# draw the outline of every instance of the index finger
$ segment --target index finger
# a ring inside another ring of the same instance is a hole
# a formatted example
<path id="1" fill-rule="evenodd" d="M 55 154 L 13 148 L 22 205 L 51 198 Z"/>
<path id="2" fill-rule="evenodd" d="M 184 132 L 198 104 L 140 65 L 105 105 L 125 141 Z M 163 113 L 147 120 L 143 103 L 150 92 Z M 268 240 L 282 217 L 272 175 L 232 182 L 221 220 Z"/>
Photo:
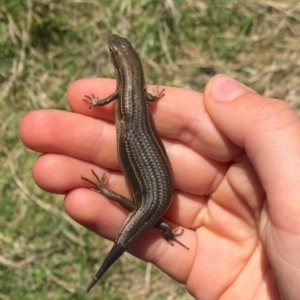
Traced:
<path id="1" fill-rule="evenodd" d="M 166 86 L 159 86 L 159 89 L 165 89 L 165 94 L 162 98 L 155 102 L 150 104 L 150 108 L 153 114 L 156 127 L 161 136 L 167 138 L 180 141 L 205 156 L 221 162 L 229 161 L 234 157 L 241 153 L 241 149 L 229 140 L 224 134 L 219 131 L 211 120 L 204 105 L 203 98 L 203 94 L 192 90 Z M 82 101 L 85 95 L 89 95 L 93 94 L 100 99 L 105 98 L 116 90 L 116 81 L 111 79 L 97 78 L 87 78 L 75 81 L 69 86 L 67 94 L 68 104 L 74 112 L 113 122 L 115 113 L 115 102 L 113 102 L 101 107 L 94 107 L 90 110 L 88 105 Z M 157 87 L 149 85 L 146 90 L 150 91 Z"/>

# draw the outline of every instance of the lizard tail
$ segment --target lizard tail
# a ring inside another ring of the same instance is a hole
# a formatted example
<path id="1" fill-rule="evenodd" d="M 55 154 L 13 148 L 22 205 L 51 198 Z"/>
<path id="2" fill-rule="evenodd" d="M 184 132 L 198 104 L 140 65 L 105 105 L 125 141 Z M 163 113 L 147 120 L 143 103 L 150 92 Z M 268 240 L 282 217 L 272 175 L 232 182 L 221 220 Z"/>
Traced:
<path id="1" fill-rule="evenodd" d="M 115 243 L 98 271 L 94 277 L 93 275 L 93 278 L 89 286 L 88 287 L 87 292 L 89 292 L 92 288 L 100 279 L 104 274 L 117 259 L 126 251 L 127 247 L 125 247 L 119 244 Z"/>

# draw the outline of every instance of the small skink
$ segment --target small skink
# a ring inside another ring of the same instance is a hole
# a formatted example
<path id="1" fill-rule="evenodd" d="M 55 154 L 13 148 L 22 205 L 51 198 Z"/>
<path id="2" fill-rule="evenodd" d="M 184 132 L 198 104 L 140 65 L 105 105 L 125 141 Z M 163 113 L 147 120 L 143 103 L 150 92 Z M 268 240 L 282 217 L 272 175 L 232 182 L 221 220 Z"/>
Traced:
<path id="1" fill-rule="evenodd" d="M 175 241 L 187 248 L 175 238 L 183 232 L 176 234 L 169 224 L 161 219 L 171 203 L 174 190 L 172 170 L 164 147 L 157 133 L 147 101 L 155 101 L 162 97 L 164 90 L 153 95 L 146 91 L 143 71 L 140 58 L 127 39 L 112 34 L 109 41 L 109 47 L 117 78 L 117 84 L 116 91 L 104 99 L 100 100 L 93 95 L 85 96 L 83 100 L 91 104 L 90 108 L 94 106 L 103 106 L 118 98 L 116 106 L 116 116 L 117 146 L 118 157 L 121 168 L 131 192 L 133 201 L 118 194 L 107 188 L 104 176 L 100 179 L 92 169 L 92 171 L 98 182 L 94 182 L 82 176 L 86 180 L 96 186 L 98 192 L 117 202 L 129 212 L 111 250 L 97 273 L 88 287 L 88 292 L 92 288 L 114 262 L 130 247 L 152 227 L 161 228 L 166 240 Z"/>

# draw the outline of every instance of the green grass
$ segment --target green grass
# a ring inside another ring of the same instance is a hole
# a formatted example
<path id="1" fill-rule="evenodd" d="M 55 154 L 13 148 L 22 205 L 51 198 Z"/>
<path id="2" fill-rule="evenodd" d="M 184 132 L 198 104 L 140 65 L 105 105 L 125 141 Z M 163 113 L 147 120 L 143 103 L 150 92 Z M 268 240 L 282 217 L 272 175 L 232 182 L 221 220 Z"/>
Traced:
<path id="1" fill-rule="evenodd" d="M 269 5 L 256 1 L 191 1 L 155 1 L 143 0 L 93 1 L 79 2 L 51 0 L 47 1 L 3 0 L 0 5 L 0 120 L 1 128 L 0 151 L 0 208 L 0 299 L 99 299 L 100 290 L 102 299 L 192 299 L 181 285 L 173 281 L 157 269 L 126 254 L 115 265 L 93 292 L 87 295 L 85 291 L 91 275 L 104 258 L 109 248 L 109 244 L 72 221 L 65 213 L 63 207 L 63 197 L 46 193 L 35 186 L 31 174 L 31 168 L 38 155 L 23 146 L 18 135 L 18 128 L 21 118 L 29 111 L 42 108 L 52 108 L 68 110 L 65 99 L 67 85 L 78 78 L 95 76 L 104 77 L 115 77 L 108 53 L 107 40 L 112 32 L 128 38 L 141 56 L 148 83 L 179 86 L 201 91 L 212 73 L 221 72 L 231 75 L 265 95 L 283 99 L 299 111 L 300 77 L 300 9 L 297 1 L 269 1 Z M 145 276 L 151 274 L 150 285 L 145 283 Z"/>

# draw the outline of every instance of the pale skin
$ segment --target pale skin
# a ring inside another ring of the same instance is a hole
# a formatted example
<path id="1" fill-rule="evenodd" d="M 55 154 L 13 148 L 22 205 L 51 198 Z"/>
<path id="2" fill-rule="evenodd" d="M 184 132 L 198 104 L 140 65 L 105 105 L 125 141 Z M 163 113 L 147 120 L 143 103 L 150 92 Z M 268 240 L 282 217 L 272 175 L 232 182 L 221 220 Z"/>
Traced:
<path id="1" fill-rule="evenodd" d="M 131 248 L 130 252 L 143 260 L 152 262 L 177 281 L 186 285 L 187 290 L 197 299 L 244 299 L 298 299 L 300 290 L 300 121 L 291 108 L 282 101 L 266 98 L 224 75 L 217 75 L 209 81 L 203 94 L 193 91 L 165 86 L 165 97 L 150 105 L 158 132 L 164 143 L 173 168 L 176 188 L 172 205 L 164 217 L 175 227 L 183 228 L 184 232 L 178 239 L 191 249 L 187 250 L 178 244 L 171 245 L 163 239 L 159 230 L 153 229 Z M 93 187 L 87 182 L 82 180 L 80 175 L 94 179 L 90 170 L 94 169 L 100 177 L 105 172 L 109 188 L 125 196 L 131 197 L 119 167 L 116 151 L 116 136 L 114 124 L 114 102 L 102 107 L 88 108 L 88 104 L 82 101 L 83 97 L 92 93 L 101 99 L 115 91 L 115 80 L 105 79 L 83 79 L 70 84 L 67 94 L 67 101 L 74 113 L 55 110 L 39 110 L 28 113 L 22 121 L 20 128 L 21 139 L 27 147 L 42 153 L 33 167 L 33 177 L 38 186 L 49 192 L 65 194 L 65 209 L 72 218 L 87 228 L 106 238 L 114 240 L 125 218 L 127 212 L 115 203 L 88 188 Z M 148 91 L 156 87 L 148 86 Z"/>

